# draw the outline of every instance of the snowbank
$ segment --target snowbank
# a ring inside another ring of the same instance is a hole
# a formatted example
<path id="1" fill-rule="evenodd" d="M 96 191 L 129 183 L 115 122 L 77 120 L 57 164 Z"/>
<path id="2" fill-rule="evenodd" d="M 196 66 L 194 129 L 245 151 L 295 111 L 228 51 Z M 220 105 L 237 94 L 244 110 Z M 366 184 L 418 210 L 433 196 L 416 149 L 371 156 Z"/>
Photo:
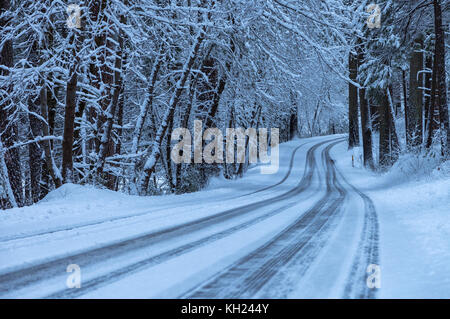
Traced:
<path id="1" fill-rule="evenodd" d="M 380 224 L 380 242 L 382 281 L 380 297 L 385 298 L 450 298 L 450 162 L 439 165 L 432 159 L 427 159 L 409 155 L 404 157 L 400 163 L 395 165 L 391 170 L 384 174 L 374 173 L 358 167 L 353 168 L 351 164 L 352 151 L 347 151 L 347 145 L 341 144 L 333 150 L 333 156 L 338 166 L 351 183 L 371 197 L 376 206 Z"/>

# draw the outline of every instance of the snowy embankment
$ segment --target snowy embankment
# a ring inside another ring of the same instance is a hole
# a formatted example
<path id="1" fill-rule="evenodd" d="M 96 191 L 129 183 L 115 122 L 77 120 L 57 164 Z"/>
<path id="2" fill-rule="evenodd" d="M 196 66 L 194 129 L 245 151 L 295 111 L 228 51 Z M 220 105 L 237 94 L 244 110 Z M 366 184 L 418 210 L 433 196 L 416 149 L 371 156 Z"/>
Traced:
<path id="1" fill-rule="evenodd" d="M 393 167 L 390 171 L 384 174 L 372 173 L 360 167 L 358 151 L 347 151 L 346 145 L 342 144 L 336 147 L 332 153 L 338 167 L 344 174 L 348 181 L 372 198 L 375 204 L 379 218 L 380 228 L 380 240 L 381 288 L 379 298 L 450 298 L 450 163 L 446 162 L 437 169 L 425 172 L 420 168 L 422 163 L 402 163 Z M 356 162 L 353 169 L 351 162 L 352 155 L 355 155 Z"/>

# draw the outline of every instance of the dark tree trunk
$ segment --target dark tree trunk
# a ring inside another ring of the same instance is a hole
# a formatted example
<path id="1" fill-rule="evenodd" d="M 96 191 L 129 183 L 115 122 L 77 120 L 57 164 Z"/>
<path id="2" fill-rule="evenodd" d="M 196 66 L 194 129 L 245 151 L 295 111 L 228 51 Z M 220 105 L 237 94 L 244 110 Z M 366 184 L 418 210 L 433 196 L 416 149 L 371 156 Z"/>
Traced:
<path id="1" fill-rule="evenodd" d="M 191 77 L 189 85 L 189 101 L 186 106 L 186 110 L 183 110 L 182 115 L 180 121 L 180 127 L 183 128 L 188 128 L 189 120 L 193 104 L 196 86 L 197 76 Z M 182 163 L 178 163 L 177 165 L 176 163 L 176 185 L 177 193 L 181 192 L 182 184 L 181 177 L 182 173 L 183 165 L 186 165 Z"/>
<path id="2" fill-rule="evenodd" d="M 291 89 L 290 94 L 291 111 L 290 128 L 290 139 L 293 139 L 294 137 L 298 137 L 300 136 L 299 129 L 299 124 L 298 111 L 299 113 L 298 107 L 298 103 L 296 97 L 296 95 Z M 333 122 L 332 124 L 330 119 L 330 124 L 332 128 L 332 134 L 335 134 L 335 126 Z M 259 123 L 259 118 L 258 121 Z"/>
<path id="3" fill-rule="evenodd" d="M 29 162 L 30 190 L 30 197 L 28 201 L 31 204 L 38 202 L 40 198 L 40 191 L 41 171 L 42 165 L 41 161 L 42 150 L 38 142 L 28 144 Z M 41 95 L 39 92 L 37 96 L 32 94 L 28 98 L 28 106 L 30 113 L 28 113 L 29 126 L 28 137 L 31 140 L 41 136 L 42 129 L 41 120 L 37 118 L 34 114 L 40 115 L 40 101 Z M 35 67 L 39 67 L 40 57 L 39 59 L 40 53 L 38 41 L 34 41 L 30 51 L 29 62 Z"/>
<path id="4" fill-rule="evenodd" d="M 370 116 L 370 111 L 367 98 L 366 97 L 366 90 L 362 87 L 359 92 L 361 118 L 362 132 L 363 146 L 364 166 L 371 169 L 374 169 L 373 155 L 372 144 L 372 130 Z"/>
<path id="5" fill-rule="evenodd" d="M 211 46 L 205 59 L 203 59 L 202 66 L 202 71 L 208 76 L 208 82 L 201 77 L 197 78 L 196 83 L 198 108 L 197 113 L 197 119 L 203 121 L 203 131 L 216 126 L 216 116 L 219 106 L 221 97 L 225 89 L 227 81 L 227 73 L 231 67 L 230 61 L 227 61 L 226 66 L 226 71 L 219 79 L 219 64 L 214 58 L 209 57 L 214 46 Z M 219 174 L 219 169 L 216 163 L 207 164 L 203 163 L 199 168 L 202 179 L 197 182 L 201 187 L 206 184 L 208 176 Z M 203 140 L 202 150 L 206 146 Z"/>
<path id="6" fill-rule="evenodd" d="M 41 160 L 42 156 L 42 151 L 40 145 L 36 142 L 28 145 L 29 155 L 30 182 L 31 202 L 34 203 L 38 202 L 40 198 L 40 190 L 41 170 L 42 164 Z M 41 121 L 33 115 L 29 113 L 29 120 L 30 130 L 28 135 L 31 140 L 37 137 L 41 136 Z M 33 101 L 30 97 L 29 106 L 29 110 L 39 115 L 40 111 L 40 103 L 39 98 Z"/>
<path id="7" fill-rule="evenodd" d="M 78 39 L 78 34 L 72 33 L 72 43 L 74 48 L 72 54 L 74 60 L 70 68 L 69 73 L 70 78 L 67 83 L 66 90 L 66 101 L 64 123 L 64 127 L 62 149 L 62 179 L 63 183 L 69 183 L 74 182 L 73 165 L 73 155 L 74 133 L 74 124 L 77 101 L 78 70 L 80 57 L 78 55 L 78 49 L 79 43 L 83 43 L 82 38 Z"/>
<path id="8" fill-rule="evenodd" d="M 46 167 L 47 167 L 46 173 L 50 174 L 51 177 L 56 188 L 59 188 L 62 184 L 61 175 L 60 177 L 59 171 L 55 163 L 52 151 L 51 141 L 44 141 L 40 144 L 44 150 Z M 54 126 L 54 116 L 52 122 L 49 110 L 50 103 L 47 103 L 47 99 L 48 95 L 45 87 L 42 87 L 40 94 L 40 101 L 41 115 L 46 119 L 50 126 L 43 124 L 42 129 L 43 136 L 47 136 L 52 134 L 53 130 L 52 123 Z"/>
<path id="9" fill-rule="evenodd" d="M 64 128 L 62 148 L 62 156 L 63 154 L 62 163 L 62 173 L 63 183 L 68 183 L 73 182 L 73 153 L 74 131 L 74 124 L 76 104 L 76 94 L 78 79 L 77 71 L 75 67 L 72 67 L 70 71 L 71 77 L 67 84 L 66 95 L 66 103 L 64 124 Z"/>
<path id="10" fill-rule="evenodd" d="M 447 99 L 447 86 L 446 81 L 445 58 L 445 33 L 442 24 L 442 11 L 441 0 L 434 0 L 435 26 L 436 39 L 435 46 L 436 81 L 437 87 L 437 104 L 439 109 L 440 117 L 439 115 L 441 132 L 442 150 L 443 155 L 447 158 L 450 156 L 450 138 L 449 117 Z"/>
<path id="11" fill-rule="evenodd" d="M 48 123 L 41 123 L 42 132 L 42 136 L 54 135 L 55 119 L 56 114 L 57 98 L 60 89 L 60 85 L 56 83 L 59 81 L 54 81 L 54 75 L 51 73 L 43 76 L 42 85 L 39 98 L 40 106 L 40 114 Z M 62 179 L 58 168 L 55 162 L 52 151 L 53 147 L 53 140 L 49 141 L 43 141 L 39 144 L 44 153 L 44 161 L 42 169 L 42 180 L 43 182 L 41 186 L 41 199 L 48 194 L 51 189 L 51 180 L 57 189 L 62 185 Z M 50 28 L 46 34 L 49 47 L 53 46 L 54 36 L 54 29 Z M 53 90 L 47 90 L 46 86 L 47 82 L 56 82 L 53 88 Z"/>
<path id="12" fill-rule="evenodd" d="M 426 58 L 426 62 L 425 65 L 426 69 L 425 78 L 425 90 L 424 115 L 424 140 L 425 140 L 429 131 L 429 127 L 432 122 L 431 102 L 432 80 L 432 75 L 433 61 L 432 56 L 428 55 Z"/>
<path id="13" fill-rule="evenodd" d="M 160 49 L 159 55 L 155 59 L 149 79 L 149 83 L 147 89 L 147 99 L 145 100 L 145 104 L 141 110 L 137 120 L 133 135 L 132 153 L 136 154 L 138 152 L 140 141 L 142 136 L 143 130 L 148 114 L 150 113 L 153 130 L 151 130 L 152 135 L 154 130 L 156 132 L 156 124 L 154 120 L 153 111 L 153 101 L 154 91 L 160 68 L 162 64 L 162 53 L 163 49 Z"/>
<path id="14" fill-rule="evenodd" d="M 359 135 L 358 112 L 358 88 L 351 83 L 349 83 L 349 116 L 348 114 L 349 122 L 349 138 L 348 143 L 350 149 L 359 145 Z M 358 61 L 357 56 L 350 52 L 349 57 L 349 76 L 352 81 L 356 82 L 357 78 L 358 68 Z"/>
<path id="15" fill-rule="evenodd" d="M 296 137 L 298 136 L 298 118 L 297 113 L 295 110 L 292 114 L 291 112 L 289 127 L 289 140 L 291 140 Z"/>
<path id="16" fill-rule="evenodd" d="M 372 138 L 372 129 L 370 108 L 368 103 L 368 99 L 366 95 L 366 89 L 362 87 L 359 91 L 359 102 L 361 118 L 361 124 L 363 144 L 363 156 L 364 166 L 367 168 L 374 169 Z M 358 50 L 358 64 L 361 65 L 364 61 L 364 55 L 363 48 L 360 47 Z"/>
<path id="17" fill-rule="evenodd" d="M 408 98 L 407 93 L 408 87 L 407 89 L 406 71 L 403 70 L 402 73 L 402 80 L 403 96 L 403 100 L 404 108 L 403 108 L 405 120 L 405 131 L 409 130 L 408 129 Z M 408 134 L 406 134 L 406 144 L 408 145 L 410 144 L 410 140 Z"/>
<path id="18" fill-rule="evenodd" d="M 229 179 L 229 180 L 233 178 L 235 171 L 234 167 L 234 163 L 226 163 L 225 161 L 224 166 L 224 170 L 223 175 L 225 179 Z M 234 106 L 230 111 L 230 115 L 228 123 L 228 128 L 233 128 L 234 126 Z"/>
<path id="19" fill-rule="evenodd" d="M 115 154 L 120 155 L 122 154 L 122 150 L 123 128 L 123 123 L 124 107 L 125 101 L 124 90 L 124 86 L 122 85 L 120 93 L 120 96 L 118 104 L 117 119 L 117 126 L 118 124 L 117 135 L 118 139 L 116 144 L 115 153 Z M 123 178 L 116 178 L 116 181 L 114 190 L 117 191 L 119 190 L 120 181 L 126 177 L 121 177 Z M 124 57 L 125 61 L 126 57 Z"/>
<path id="20" fill-rule="evenodd" d="M 15 199 L 16 204 L 20 206 L 24 205 L 23 194 L 21 164 L 19 151 L 16 147 L 6 151 L 4 155 L 10 183 Z M 0 105 L 0 130 L 3 147 L 7 149 L 13 145 L 17 142 L 18 130 L 16 122 L 11 122 L 9 117 L 12 115 L 11 109 L 7 108 L 12 101 L 6 101 Z M 0 53 L 0 66 L 4 66 L 10 69 L 13 65 L 13 56 L 14 56 L 12 40 L 6 40 L 4 43 Z M 10 7 L 10 1 L 6 0 L 2 0 L 0 3 L 0 14 L 4 14 Z M 10 72 L 0 67 L 0 76 L 7 76 Z M 0 27 L 5 27 L 8 21 L 6 18 L 0 20 Z M 1 89 L 11 93 L 12 88 L 8 87 Z"/>
<path id="21" fill-rule="evenodd" d="M 173 193 L 175 189 L 175 186 L 173 182 L 173 174 L 171 156 L 171 132 L 173 128 L 173 118 L 169 119 L 169 123 L 166 135 L 166 143 L 165 158 L 166 164 L 165 162 L 166 172 L 169 188 L 171 193 Z"/>
<path id="22" fill-rule="evenodd" d="M 390 154 L 390 106 L 389 101 L 386 90 L 379 90 L 378 95 L 378 99 L 380 107 L 379 110 L 380 132 L 379 135 L 379 166 L 383 169 L 391 165 Z"/>
<path id="23" fill-rule="evenodd" d="M 173 118 L 175 110 L 177 107 L 184 89 L 184 86 L 196 59 L 205 35 L 203 29 L 198 35 L 192 47 L 191 54 L 186 62 L 180 79 L 172 96 L 171 103 L 168 107 L 165 114 L 161 125 L 157 133 L 146 164 L 144 170 L 142 181 L 140 186 L 141 192 L 147 192 L 148 187 L 151 176 L 155 170 L 158 161 L 161 155 L 161 145 L 164 137 L 167 131 L 168 123 L 169 119 Z"/>
<path id="24" fill-rule="evenodd" d="M 78 74 L 80 61 L 80 57 L 79 53 L 81 44 L 82 46 L 84 41 L 83 29 L 77 29 L 72 31 L 71 42 L 73 48 L 71 53 L 73 58 L 73 61 L 69 70 L 69 79 L 66 86 L 66 100 L 64 120 L 64 127 L 62 149 L 62 183 L 69 183 L 74 182 L 73 161 L 73 152 L 75 119 L 75 115 L 77 103 L 77 96 Z"/>
<path id="25" fill-rule="evenodd" d="M 47 166 L 45 162 L 44 161 L 41 170 L 42 174 L 41 175 L 40 194 L 39 200 L 42 200 L 50 191 L 51 187 L 50 174 L 48 171 Z"/>
<path id="26" fill-rule="evenodd" d="M 115 62 L 114 82 L 112 85 L 112 99 L 110 100 L 110 104 L 107 109 L 107 118 L 103 134 L 100 143 L 99 160 L 97 174 L 102 177 L 107 155 L 108 156 L 113 155 L 115 149 L 112 137 L 112 130 L 117 107 L 122 89 L 122 71 L 123 43 L 123 34 L 119 34 L 118 45 Z M 115 186 L 115 177 L 109 174 L 106 174 L 107 186 L 109 189 L 114 190 Z M 121 17 L 121 22 L 125 24 L 126 22 L 125 17 Z"/>
<path id="27" fill-rule="evenodd" d="M 409 93 L 409 100 L 407 112 L 408 112 L 408 121 L 407 132 L 409 143 L 408 147 L 415 147 L 421 145 L 423 138 L 422 136 L 423 132 L 422 124 L 423 118 L 423 93 L 422 89 L 423 85 L 423 77 L 420 72 L 423 71 L 423 62 L 424 58 L 423 49 L 423 38 L 419 37 L 415 41 L 410 61 L 410 70 Z"/>
<path id="28" fill-rule="evenodd" d="M 433 143 L 433 139 L 439 117 L 439 110 L 436 106 L 437 94 L 437 72 L 436 68 L 437 66 L 434 58 L 432 76 L 430 106 L 429 114 L 430 112 L 430 122 L 428 128 L 428 133 L 426 147 L 430 148 Z"/>
<path id="29" fill-rule="evenodd" d="M 391 165 L 397 161 L 399 156 L 400 150 L 399 141 L 396 129 L 394 111 L 393 112 L 393 107 L 392 98 L 388 99 L 389 103 L 389 106 L 387 114 L 389 118 L 389 139 L 390 147 L 389 151 L 390 161 L 390 165 Z M 392 97 L 392 92 L 391 95 Z"/>
<path id="30" fill-rule="evenodd" d="M 233 57 L 229 57 L 226 63 L 226 71 L 221 77 L 218 85 L 214 93 L 212 101 L 212 105 L 208 114 L 207 121 L 205 127 L 210 129 L 213 125 L 219 106 L 222 95 L 225 89 L 228 78 L 228 74 L 231 70 Z M 233 55 L 235 51 L 234 41 L 230 39 L 230 49 Z M 217 65 L 214 67 L 217 68 Z"/>
<path id="31" fill-rule="evenodd" d="M 75 163 L 82 163 L 83 161 L 82 155 L 83 151 L 82 152 L 81 129 L 81 121 L 75 119 L 81 119 L 86 110 L 87 104 L 85 98 L 80 98 L 78 102 L 77 108 L 75 113 L 74 132 L 74 138 L 73 155 Z M 75 172 L 73 173 L 76 174 L 76 177 L 82 177 L 82 175 Z M 88 93 L 86 89 L 82 89 L 83 93 L 87 94 Z"/>
<path id="32" fill-rule="evenodd" d="M 48 134 L 50 135 L 54 135 L 55 127 L 56 110 L 57 106 L 57 97 L 60 90 L 61 89 L 59 85 L 58 84 L 54 90 L 54 95 L 49 89 L 47 92 L 47 98 L 48 104 L 47 102 L 48 123 L 48 130 L 49 130 Z M 50 82 L 54 79 L 50 78 Z M 51 145 L 53 148 L 53 144 L 51 141 Z"/>

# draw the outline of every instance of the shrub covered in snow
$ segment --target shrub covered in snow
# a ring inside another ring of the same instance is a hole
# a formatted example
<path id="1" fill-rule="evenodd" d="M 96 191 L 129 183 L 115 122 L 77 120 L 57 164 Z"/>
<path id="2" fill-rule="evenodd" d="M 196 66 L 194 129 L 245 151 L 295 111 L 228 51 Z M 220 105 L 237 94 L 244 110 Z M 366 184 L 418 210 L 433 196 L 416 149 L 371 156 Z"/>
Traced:
<path id="1" fill-rule="evenodd" d="M 399 181 L 416 180 L 427 178 L 431 177 L 432 175 L 439 174 L 441 166 L 443 166 L 441 156 L 434 152 L 419 152 L 415 153 L 406 153 L 400 154 L 399 160 L 395 163 L 393 167 L 388 171 L 387 176 Z"/>

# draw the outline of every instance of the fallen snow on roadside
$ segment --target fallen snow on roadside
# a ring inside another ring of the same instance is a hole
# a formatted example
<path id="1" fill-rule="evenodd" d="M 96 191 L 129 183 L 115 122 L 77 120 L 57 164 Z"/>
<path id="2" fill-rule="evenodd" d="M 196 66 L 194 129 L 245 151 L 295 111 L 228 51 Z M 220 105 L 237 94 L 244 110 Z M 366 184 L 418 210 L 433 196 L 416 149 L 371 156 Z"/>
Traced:
<path id="1" fill-rule="evenodd" d="M 401 167 L 395 166 L 390 172 L 383 174 L 370 172 L 362 168 L 358 161 L 353 168 L 351 160 L 354 151 L 347 151 L 347 144 L 341 144 L 333 150 L 332 154 L 339 168 L 351 183 L 371 197 L 375 204 L 378 213 L 380 226 L 381 279 L 382 285 L 379 296 L 383 298 L 450 298 L 450 176 L 447 162 L 427 175 L 417 175 L 412 172 L 407 176 Z M 356 154 L 361 153 L 357 149 Z"/>

